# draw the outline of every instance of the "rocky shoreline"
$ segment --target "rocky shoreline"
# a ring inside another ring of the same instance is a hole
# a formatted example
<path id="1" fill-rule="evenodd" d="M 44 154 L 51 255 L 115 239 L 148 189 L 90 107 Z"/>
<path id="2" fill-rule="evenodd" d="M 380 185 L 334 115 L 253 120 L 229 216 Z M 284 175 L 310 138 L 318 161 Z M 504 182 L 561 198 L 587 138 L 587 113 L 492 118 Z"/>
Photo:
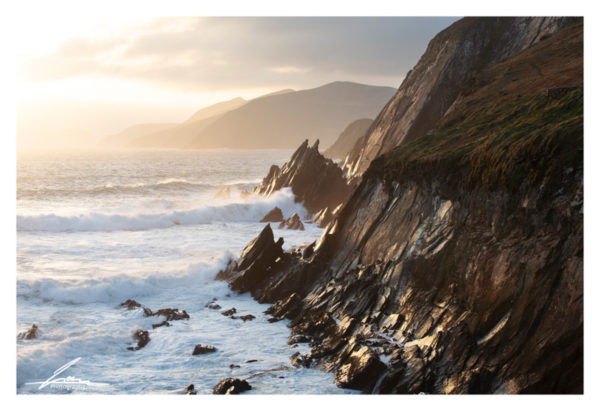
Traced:
<path id="1" fill-rule="evenodd" d="M 555 100 L 543 95 L 542 85 L 565 81 L 576 85 L 582 82 L 582 24 L 575 19 L 516 19 L 485 20 L 463 19 L 435 38 L 409 80 L 422 75 L 442 43 L 452 43 L 453 62 L 477 55 L 477 47 L 494 57 L 483 66 L 477 61 L 450 86 L 452 107 L 426 122 L 428 105 L 417 116 L 421 139 L 402 122 L 410 118 L 394 114 L 409 110 L 403 94 L 415 91 L 405 83 L 354 149 L 360 160 L 349 169 L 352 183 L 345 182 L 340 167 L 321 161 L 317 147 L 304 142 L 282 169 L 274 166 L 255 192 L 267 195 L 283 187 L 290 187 L 313 215 L 322 215 L 335 208 L 319 241 L 303 250 L 282 251 L 283 239 L 275 240 L 269 224 L 216 279 L 227 281 L 235 292 L 248 292 L 259 302 L 273 304 L 267 311 L 275 320 L 290 319 L 290 345 L 307 340 L 312 348 L 308 355 L 294 354 L 290 360 L 294 366 L 315 367 L 335 374 L 336 385 L 369 393 L 583 393 L 583 99 L 580 88 Z M 461 53 L 474 32 L 485 30 L 486 36 L 511 25 L 519 25 L 514 45 L 508 48 L 507 37 L 492 45 L 477 44 L 467 57 Z M 532 62 L 547 61 L 544 77 L 533 82 L 530 71 Z M 443 81 L 431 90 L 443 92 Z M 331 171 L 311 173 L 326 165 Z M 378 157 L 370 162 L 370 152 L 377 152 Z M 430 101 L 427 93 L 416 97 Z M 385 135 L 400 139 L 397 144 Z M 378 138 L 386 143 L 373 145 Z M 511 73 L 509 86 L 504 80 Z"/>

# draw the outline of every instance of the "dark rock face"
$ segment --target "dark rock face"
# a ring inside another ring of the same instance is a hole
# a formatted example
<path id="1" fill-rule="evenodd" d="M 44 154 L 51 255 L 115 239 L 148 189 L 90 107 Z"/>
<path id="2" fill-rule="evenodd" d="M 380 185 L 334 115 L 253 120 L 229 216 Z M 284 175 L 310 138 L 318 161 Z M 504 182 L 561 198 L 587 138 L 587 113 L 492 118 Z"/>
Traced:
<path id="1" fill-rule="evenodd" d="M 245 380 L 234 378 L 226 378 L 217 384 L 213 389 L 213 394 L 238 394 L 242 392 L 250 390 L 252 388 L 249 383 Z"/>
<path id="2" fill-rule="evenodd" d="M 150 341 L 149 332 L 144 330 L 139 330 L 133 334 L 132 338 L 137 342 L 137 346 L 133 347 L 127 347 L 127 349 L 131 351 L 135 351 L 140 349 L 146 346 L 149 342 Z"/>
<path id="3" fill-rule="evenodd" d="M 281 223 L 278 228 L 280 229 L 284 228 L 292 230 L 300 230 L 304 231 L 304 226 L 298 214 L 294 213 L 291 217 Z"/>
<path id="4" fill-rule="evenodd" d="M 187 388 L 186 386 L 186 395 L 197 395 L 197 392 L 194 386 L 194 384 L 190 384 Z"/>
<path id="5" fill-rule="evenodd" d="M 18 339 L 23 339 L 28 340 L 38 338 L 38 334 L 39 330 L 37 324 L 33 324 L 29 330 L 18 334 Z"/>
<path id="6" fill-rule="evenodd" d="M 477 18 L 463 18 L 438 34 L 430 42 L 426 51 L 417 64 L 407 75 L 396 94 L 381 111 L 363 138 L 359 139 L 349 154 L 344 166 L 352 176 L 360 175 L 366 170 L 372 160 L 404 142 L 411 141 L 427 133 L 455 102 L 463 89 L 469 87 L 473 74 L 482 68 L 510 57 L 541 41 L 548 35 L 573 22 L 574 18 L 554 17 L 479 17 Z"/>
<path id="7" fill-rule="evenodd" d="M 254 191 L 260 194 L 268 195 L 285 187 L 290 187 L 296 197 L 296 201 L 302 202 L 309 213 L 314 214 L 327 207 L 332 210 L 346 200 L 351 190 L 343 176 L 342 170 L 331 160 L 326 158 L 319 153 L 318 148 L 319 140 L 310 148 L 307 139 L 296 151 L 288 162 L 280 168 L 274 165 L 261 183 Z"/>
<path id="8" fill-rule="evenodd" d="M 281 209 L 277 207 L 275 207 L 275 208 L 268 212 L 260 221 L 261 222 L 282 222 L 284 219 L 283 214 Z"/>
<path id="9" fill-rule="evenodd" d="M 217 351 L 217 348 L 213 346 L 207 345 L 197 344 L 194 349 L 192 355 L 198 355 L 203 354 L 212 353 Z"/>

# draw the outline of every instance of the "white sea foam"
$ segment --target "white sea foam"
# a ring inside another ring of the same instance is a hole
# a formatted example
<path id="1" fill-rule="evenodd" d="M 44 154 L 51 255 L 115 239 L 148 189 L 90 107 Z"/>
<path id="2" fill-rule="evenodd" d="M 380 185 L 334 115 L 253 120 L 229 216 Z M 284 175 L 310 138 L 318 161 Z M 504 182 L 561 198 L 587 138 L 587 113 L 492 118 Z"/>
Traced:
<path id="1" fill-rule="evenodd" d="M 77 215 L 60 215 L 52 214 L 30 215 L 17 215 L 17 231 L 70 232 L 82 231 L 95 232 L 103 232 L 125 230 L 144 230 L 166 228 L 178 225 L 189 225 L 208 224 L 216 222 L 257 222 L 267 213 L 276 206 L 281 208 L 285 218 L 297 213 L 303 217 L 308 213 L 301 204 L 295 202 L 293 193 L 288 189 L 284 189 L 267 198 L 260 196 L 252 196 L 245 200 L 237 199 L 241 202 L 231 202 L 218 205 L 207 205 L 196 209 L 158 213 L 143 212 L 135 214 L 105 214 L 94 212 Z"/>
<path id="2" fill-rule="evenodd" d="M 117 304 L 129 298 L 140 298 L 152 296 L 167 290 L 180 289 L 191 290 L 200 288 L 213 280 L 218 270 L 224 268 L 227 263 L 234 255 L 229 252 L 225 252 L 213 264 L 205 263 L 194 264 L 183 270 L 177 272 L 157 273 L 145 276 L 130 274 L 103 277 L 99 276 L 82 280 L 47 278 L 31 280 L 20 280 L 17 284 L 17 296 L 26 300 L 37 300 L 45 303 L 49 302 L 69 304 L 110 303 Z"/>

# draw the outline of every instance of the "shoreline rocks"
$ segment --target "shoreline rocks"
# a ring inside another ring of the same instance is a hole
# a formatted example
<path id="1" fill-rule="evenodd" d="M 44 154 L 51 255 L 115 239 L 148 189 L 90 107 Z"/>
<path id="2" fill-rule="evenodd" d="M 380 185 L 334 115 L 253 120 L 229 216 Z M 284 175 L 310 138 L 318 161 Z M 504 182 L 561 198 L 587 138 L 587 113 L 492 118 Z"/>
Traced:
<path id="1" fill-rule="evenodd" d="M 278 227 L 280 229 L 285 228 L 291 230 L 299 230 L 304 231 L 304 226 L 298 214 L 294 213 L 291 217 L 284 221 L 282 221 Z"/>
<path id="2" fill-rule="evenodd" d="M 197 344 L 194 348 L 192 355 L 198 355 L 216 352 L 217 348 L 213 346 L 209 345 L 207 345 Z"/>
<path id="3" fill-rule="evenodd" d="M 132 346 L 126 348 L 131 351 L 135 351 L 139 350 L 147 345 L 150 341 L 149 332 L 141 329 L 134 333 L 132 337 L 135 342 L 137 342 L 137 346 L 134 347 Z"/>
<path id="4" fill-rule="evenodd" d="M 213 389 L 213 394 L 222 395 L 226 395 L 239 394 L 252 388 L 250 384 L 246 380 L 234 378 L 226 378 L 217 384 Z"/>
<path id="5" fill-rule="evenodd" d="M 284 219 L 282 211 L 279 207 L 275 207 L 264 216 L 260 221 L 261 223 L 276 222 L 282 222 Z"/>
<path id="6" fill-rule="evenodd" d="M 39 334 L 39 328 L 37 324 L 32 324 L 31 328 L 27 331 L 25 332 L 19 333 L 17 338 L 23 340 L 29 340 L 38 338 Z"/>

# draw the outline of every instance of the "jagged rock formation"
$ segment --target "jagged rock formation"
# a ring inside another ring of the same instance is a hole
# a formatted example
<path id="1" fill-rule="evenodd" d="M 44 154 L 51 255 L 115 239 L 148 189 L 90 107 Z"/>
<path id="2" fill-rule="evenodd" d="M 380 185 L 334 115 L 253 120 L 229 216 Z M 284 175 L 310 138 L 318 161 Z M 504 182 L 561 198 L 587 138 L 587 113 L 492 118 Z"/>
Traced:
<path id="1" fill-rule="evenodd" d="M 347 199 L 351 191 L 351 187 L 346 182 L 341 169 L 331 160 L 320 154 L 318 150 L 319 139 L 310 148 L 306 139 L 295 152 L 289 161 L 280 168 L 276 164 L 272 166 L 268 174 L 255 189 L 256 193 L 268 195 L 285 187 L 290 187 L 296 197 L 296 201 L 302 202 L 309 213 L 314 214 L 325 208 L 332 210 L 336 208 Z"/>
<path id="2" fill-rule="evenodd" d="M 275 207 L 264 216 L 260 221 L 261 222 L 282 222 L 284 219 L 282 211 L 279 207 Z"/>
<path id="3" fill-rule="evenodd" d="M 307 258 L 282 251 L 268 226 L 244 251 L 239 263 L 232 262 L 217 277 L 228 281 L 236 292 L 250 292 L 258 301 L 274 304 L 267 312 L 275 318 L 291 318 L 291 342 L 311 341 L 312 352 L 295 365 L 318 367 L 335 373 L 337 385 L 378 393 L 581 393 L 583 389 L 583 92 L 577 89 L 557 99 L 543 95 L 543 88 L 556 84 L 583 84 L 583 24 L 577 22 L 538 42 L 535 46 L 473 74 L 473 88 L 462 91 L 452 108 L 434 125 L 436 131 L 405 143 L 371 163 L 361 182 Z"/>
<path id="4" fill-rule="evenodd" d="M 362 174 L 374 159 L 406 141 L 410 141 L 427 133 L 455 102 L 462 89 L 472 86 L 473 75 L 482 69 L 515 55 L 545 38 L 576 19 L 553 17 L 518 17 L 512 18 L 491 17 L 487 18 L 463 18 L 438 34 L 429 44 L 426 51 L 417 64 L 407 75 L 396 94 L 378 115 L 366 136 L 354 146 L 345 165 L 349 175 Z"/>
<path id="5" fill-rule="evenodd" d="M 345 159 L 348 154 L 359 139 L 363 137 L 373 122 L 373 119 L 365 119 L 356 120 L 349 124 L 342 132 L 337 139 L 323 154 L 327 157 L 333 159 Z"/>
<path id="6" fill-rule="evenodd" d="M 304 230 L 304 226 L 298 214 L 294 213 L 291 217 L 284 221 L 282 221 L 278 227 L 280 229 L 284 228 L 294 230 Z"/>

